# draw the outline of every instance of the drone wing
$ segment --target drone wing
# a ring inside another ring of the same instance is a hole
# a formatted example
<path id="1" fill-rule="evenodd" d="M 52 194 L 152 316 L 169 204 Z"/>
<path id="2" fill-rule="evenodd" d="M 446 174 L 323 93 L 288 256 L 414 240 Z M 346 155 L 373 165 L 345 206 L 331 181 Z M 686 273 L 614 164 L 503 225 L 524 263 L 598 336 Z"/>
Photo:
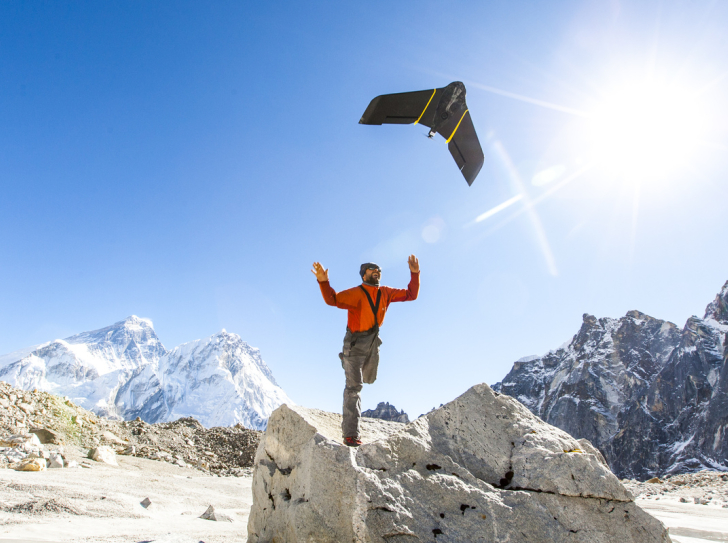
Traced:
<path id="1" fill-rule="evenodd" d="M 447 139 L 448 144 L 448 148 L 456 163 L 468 184 L 471 185 L 477 176 L 484 162 L 484 155 L 475 130 L 472 120 L 468 111 L 466 111 L 459 123 Z"/>
<path id="2" fill-rule="evenodd" d="M 371 101 L 361 118 L 359 124 L 377 125 L 386 124 L 406 124 L 417 123 L 432 127 L 440 95 L 445 88 L 401 93 L 379 95 Z"/>

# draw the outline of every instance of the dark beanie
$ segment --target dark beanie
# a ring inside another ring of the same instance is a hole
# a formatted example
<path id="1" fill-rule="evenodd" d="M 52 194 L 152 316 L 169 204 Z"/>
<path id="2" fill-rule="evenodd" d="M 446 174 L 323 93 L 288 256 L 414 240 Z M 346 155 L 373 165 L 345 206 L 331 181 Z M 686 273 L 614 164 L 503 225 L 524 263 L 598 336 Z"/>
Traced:
<path id="1" fill-rule="evenodd" d="M 365 263 L 360 266 L 360 276 L 363 278 L 367 269 L 373 269 L 375 268 L 381 270 L 381 269 L 377 264 L 373 263 Z"/>

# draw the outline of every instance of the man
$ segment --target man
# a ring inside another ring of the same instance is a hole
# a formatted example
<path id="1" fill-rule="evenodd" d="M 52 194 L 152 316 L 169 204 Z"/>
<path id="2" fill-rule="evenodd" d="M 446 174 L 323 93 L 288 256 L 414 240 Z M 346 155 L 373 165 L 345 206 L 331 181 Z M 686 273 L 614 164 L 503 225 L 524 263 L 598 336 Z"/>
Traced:
<path id="1" fill-rule="evenodd" d="M 328 271 L 318 262 L 314 262 L 312 272 L 316 276 L 325 302 L 329 305 L 348 310 L 348 323 L 342 351 L 339 355 L 344 369 L 346 382 L 344 393 L 342 430 L 345 444 L 354 447 L 361 445 L 359 437 L 359 421 L 361 417 L 361 406 L 360 393 L 364 383 L 371 384 L 376 379 L 381 341 L 378 334 L 388 307 L 389 303 L 416 300 L 419 289 L 419 262 L 412 254 L 408 259 L 411 277 L 407 290 L 380 286 L 381 270 L 378 265 L 371 263 L 361 264 L 360 271 L 362 285 L 337 293 L 329 284 Z"/>

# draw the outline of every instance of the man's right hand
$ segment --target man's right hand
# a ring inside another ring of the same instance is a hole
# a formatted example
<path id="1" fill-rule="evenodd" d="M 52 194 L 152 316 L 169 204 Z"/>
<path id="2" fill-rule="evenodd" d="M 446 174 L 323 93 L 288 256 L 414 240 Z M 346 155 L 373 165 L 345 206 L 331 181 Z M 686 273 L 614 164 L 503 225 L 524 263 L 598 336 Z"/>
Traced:
<path id="1" fill-rule="evenodd" d="M 324 269 L 322 265 L 318 262 L 313 262 L 313 268 L 311 271 L 316 277 L 319 282 L 325 282 L 329 281 L 328 274 L 328 269 Z"/>

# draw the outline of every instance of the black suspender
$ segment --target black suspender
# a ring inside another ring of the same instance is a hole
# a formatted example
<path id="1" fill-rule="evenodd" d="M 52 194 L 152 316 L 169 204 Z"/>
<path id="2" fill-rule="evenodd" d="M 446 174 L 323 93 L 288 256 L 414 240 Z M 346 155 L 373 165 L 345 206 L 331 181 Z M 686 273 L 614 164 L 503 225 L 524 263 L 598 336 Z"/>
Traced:
<path id="1" fill-rule="evenodd" d="M 381 289 L 378 289 L 376 300 L 376 304 L 373 302 L 371 297 L 367 290 L 361 284 L 360 287 L 364 292 L 366 296 L 369 303 L 371 309 L 374 315 L 375 324 L 374 328 L 379 329 L 378 316 L 378 311 L 380 306 L 381 296 Z"/>

